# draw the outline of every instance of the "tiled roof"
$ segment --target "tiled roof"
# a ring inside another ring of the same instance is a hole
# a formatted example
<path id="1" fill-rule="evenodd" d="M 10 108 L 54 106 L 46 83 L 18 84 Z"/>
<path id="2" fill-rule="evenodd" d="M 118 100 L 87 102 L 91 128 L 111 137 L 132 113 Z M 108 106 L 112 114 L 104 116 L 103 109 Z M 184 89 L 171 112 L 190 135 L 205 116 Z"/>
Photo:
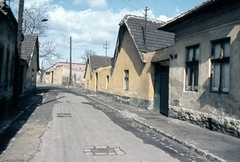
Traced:
<path id="1" fill-rule="evenodd" d="M 21 54 L 21 58 L 25 60 L 27 60 L 31 59 L 32 54 L 34 50 L 36 44 L 38 40 L 38 36 L 36 35 L 25 35 L 24 37 L 24 41 L 22 43 Z"/>
<path id="2" fill-rule="evenodd" d="M 145 35 L 146 40 L 144 44 L 145 17 L 142 17 L 131 15 L 126 15 L 122 20 L 119 25 L 120 25 L 117 41 L 116 47 L 114 55 L 114 60 L 119 50 L 122 39 L 122 35 L 126 27 L 129 32 L 137 49 L 142 60 L 144 62 L 142 55 L 144 53 L 145 53 L 158 50 L 167 47 L 172 46 L 174 43 L 174 33 L 166 32 L 167 31 L 158 30 L 158 27 L 164 23 L 164 22 L 156 20 L 151 19 L 147 19 L 146 26 L 146 37 Z"/>
<path id="3" fill-rule="evenodd" d="M 165 47 L 170 46 L 174 44 L 174 34 L 172 33 L 159 30 L 157 30 L 159 26 L 159 25 L 164 24 L 162 23 L 164 22 L 150 19 L 147 19 L 147 25 L 146 36 L 146 42 L 144 45 L 144 39 L 143 39 L 145 23 L 145 18 L 143 17 L 134 16 L 130 15 L 126 15 L 123 20 L 127 27 L 133 39 L 136 44 L 138 51 L 143 52 L 148 52 L 153 51 L 164 48 Z"/>
<path id="4" fill-rule="evenodd" d="M 91 68 L 91 71 L 95 70 L 101 67 L 103 67 L 110 66 L 111 64 L 111 57 L 102 56 L 96 55 L 89 55 L 89 64 Z M 105 63 L 106 61 L 106 65 Z"/>

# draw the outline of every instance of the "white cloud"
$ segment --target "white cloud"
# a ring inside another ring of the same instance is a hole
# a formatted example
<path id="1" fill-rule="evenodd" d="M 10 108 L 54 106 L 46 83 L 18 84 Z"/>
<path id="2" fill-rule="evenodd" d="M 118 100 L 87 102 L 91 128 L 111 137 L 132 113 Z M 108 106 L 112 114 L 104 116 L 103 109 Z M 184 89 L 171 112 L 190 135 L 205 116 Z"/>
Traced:
<path id="1" fill-rule="evenodd" d="M 98 9 L 102 9 L 107 7 L 107 0 L 74 0 L 74 4 L 77 5 L 81 5 L 86 4 L 90 6 L 90 8 Z"/>
<path id="2" fill-rule="evenodd" d="M 82 50 L 87 47 L 94 51 L 98 54 L 103 54 L 104 52 L 102 45 L 106 41 L 110 42 L 111 46 L 109 51 L 109 55 L 113 56 L 113 52 L 115 48 L 116 39 L 118 32 L 119 27 L 118 25 L 122 18 L 127 14 L 132 14 L 136 15 L 143 16 L 142 11 L 135 11 L 131 12 L 126 9 L 124 9 L 118 12 L 114 12 L 109 9 L 101 10 L 97 10 L 89 9 L 82 11 L 71 11 L 67 10 L 60 6 L 55 6 L 49 13 L 49 22 L 51 31 L 49 32 L 49 36 L 54 37 L 58 40 L 58 45 L 59 43 L 58 49 L 62 48 L 61 52 L 64 53 L 64 51 L 70 51 L 65 49 L 69 47 L 69 37 L 72 36 L 75 47 Z"/>
<path id="3" fill-rule="evenodd" d="M 173 18 L 170 18 L 164 15 L 161 15 L 156 19 L 166 22 L 171 19 Z"/>
<path id="4" fill-rule="evenodd" d="M 49 3 L 51 0 L 33 0 L 29 1 L 26 1 L 24 5 L 26 7 L 30 7 L 28 6 L 34 5 L 41 6 Z"/>
<path id="5" fill-rule="evenodd" d="M 106 0 L 89 0 L 89 2 L 93 9 L 94 8 L 103 8 L 107 7 L 107 3 Z"/>
<path id="6" fill-rule="evenodd" d="M 80 56 L 88 49 L 95 51 L 99 55 L 104 55 L 103 43 L 106 41 L 110 42 L 110 48 L 108 51 L 108 56 L 112 56 L 115 48 L 117 35 L 118 35 L 119 23 L 126 14 L 131 14 L 141 16 L 145 16 L 142 10 L 131 11 L 127 9 L 118 10 L 118 11 L 107 8 L 103 9 L 105 10 L 100 9 L 108 6 L 106 0 L 88 0 L 87 2 L 90 7 L 84 6 L 86 9 L 82 8 L 78 10 L 72 10 L 64 8 L 61 3 L 52 5 L 51 0 L 35 0 L 33 2 L 26 4 L 29 5 L 34 4 L 35 1 L 38 5 L 43 5 L 49 9 L 48 14 L 49 15 L 48 19 L 49 21 L 45 22 L 50 28 L 45 39 L 53 40 L 56 45 L 56 53 L 60 53 L 63 58 L 61 61 L 67 60 L 69 58 L 70 36 L 72 36 L 73 57 L 73 61 L 79 61 Z M 74 3 L 79 5 L 80 4 L 86 2 L 86 0 L 75 0 Z M 149 10 L 149 18 L 154 16 Z"/>

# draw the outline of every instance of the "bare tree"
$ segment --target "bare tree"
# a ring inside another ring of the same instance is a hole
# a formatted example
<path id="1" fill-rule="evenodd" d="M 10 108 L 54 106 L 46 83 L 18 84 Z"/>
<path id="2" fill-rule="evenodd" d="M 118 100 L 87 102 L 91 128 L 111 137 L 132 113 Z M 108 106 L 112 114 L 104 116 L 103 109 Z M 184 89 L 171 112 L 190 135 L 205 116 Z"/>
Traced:
<path id="1" fill-rule="evenodd" d="M 96 55 L 96 52 L 92 50 L 85 50 L 85 52 L 81 57 L 81 58 L 85 63 L 87 60 L 89 55 Z"/>
<path id="2" fill-rule="evenodd" d="M 45 33 L 47 29 L 49 29 L 46 23 L 43 22 L 46 21 L 47 21 L 47 17 L 48 17 L 46 9 L 44 6 L 39 6 L 33 5 L 29 7 L 26 7 L 24 10 L 23 25 L 24 23 L 23 32 L 26 34 L 37 34 L 39 36 L 43 36 Z"/>
<path id="3" fill-rule="evenodd" d="M 38 6 L 34 4 L 29 7 L 25 8 L 24 11 L 23 21 L 24 21 L 23 33 L 26 34 L 35 34 L 41 37 L 42 36 L 46 36 L 46 33 L 49 28 L 46 23 L 48 16 L 46 8 L 43 6 Z M 40 46 L 40 58 L 47 61 L 50 65 L 54 63 L 56 59 L 62 58 L 60 54 L 55 52 L 56 46 L 56 44 L 51 40 L 46 40 L 48 41 L 43 41 L 39 42 Z"/>
<path id="4" fill-rule="evenodd" d="M 40 43 L 40 55 L 39 57 L 48 61 L 48 63 L 52 64 L 54 63 L 56 59 L 60 59 L 61 57 L 61 55 L 60 54 L 55 52 L 56 44 L 52 41 L 45 41 L 47 42 Z"/>

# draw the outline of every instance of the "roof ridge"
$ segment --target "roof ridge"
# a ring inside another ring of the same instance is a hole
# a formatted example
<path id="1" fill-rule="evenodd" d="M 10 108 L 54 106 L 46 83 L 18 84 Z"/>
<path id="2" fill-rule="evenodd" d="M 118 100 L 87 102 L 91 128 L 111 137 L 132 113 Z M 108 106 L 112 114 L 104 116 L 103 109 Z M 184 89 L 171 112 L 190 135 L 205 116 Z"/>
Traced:
<path id="1" fill-rule="evenodd" d="M 131 18 L 142 19 L 140 20 L 145 20 L 145 17 L 136 15 L 128 14 L 124 16 L 124 18 L 120 21 L 119 25 L 121 25 Z M 147 18 L 147 21 L 150 22 L 150 21 L 153 22 L 161 24 L 165 23 L 166 22 L 157 19 L 151 18 Z"/>

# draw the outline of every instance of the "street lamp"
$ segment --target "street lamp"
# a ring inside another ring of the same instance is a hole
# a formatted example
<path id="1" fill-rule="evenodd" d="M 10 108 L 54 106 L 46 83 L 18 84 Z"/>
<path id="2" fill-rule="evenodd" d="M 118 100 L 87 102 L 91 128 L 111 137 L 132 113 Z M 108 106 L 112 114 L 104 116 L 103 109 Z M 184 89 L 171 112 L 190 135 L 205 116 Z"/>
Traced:
<path id="1" fill-rule="evenodd" d="M 46 18 L 45 18 L 41 20 L 41 22 L 45 22 L 49 20 Z"/>

